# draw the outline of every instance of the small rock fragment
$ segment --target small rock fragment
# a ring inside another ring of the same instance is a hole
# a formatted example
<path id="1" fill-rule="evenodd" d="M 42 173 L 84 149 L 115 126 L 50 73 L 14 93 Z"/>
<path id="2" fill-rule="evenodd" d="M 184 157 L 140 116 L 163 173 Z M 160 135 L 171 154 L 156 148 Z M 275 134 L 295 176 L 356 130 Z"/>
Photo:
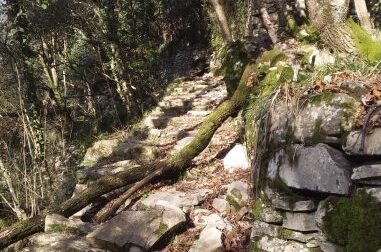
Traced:
<path id="1" fill-rule="evenodd" d="M 249 157 L 248 159 L 246 147 L 241 144 L 236 144 L 234 148 L 228 152 L 228 153 L 223 160 L 224 168 L 225 170 L 229 172 L 233 172 L 237 170 L 243 170 L 248 169 L 251 167 Z"/>

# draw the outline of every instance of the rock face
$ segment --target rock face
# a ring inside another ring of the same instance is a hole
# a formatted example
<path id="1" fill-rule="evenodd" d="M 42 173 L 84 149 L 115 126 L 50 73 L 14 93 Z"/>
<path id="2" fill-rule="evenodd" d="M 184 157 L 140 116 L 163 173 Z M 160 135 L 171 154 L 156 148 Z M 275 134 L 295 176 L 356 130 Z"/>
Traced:
<path id="1" fill-rule="evenodd" d="M 371 134 L 369 134 L 365 135 L 364 146 L 363 150 L 361 150 L 361 132 L 359 131 L 353 131 L 347 136 L 345 144 L 343 147 L 346 153 L 353 155 L 381 155 L 381 128 L 375 128 Z"/>
<path id="2" fill-rule="evenodd" d="M 95 244 L 112 250 L 119 249 L 126 249 L 132 245 L 136 245 L 144 249 L 149 249 L 157 243 L 165 235 L 180 227 L 185 221 L 185 213 L 178 209 L 164 210 L 161 211 L 152 209 L 147 211 L 126 211 L 121 213 L 109 221 L 103 224 L 98 228 L 87 236 L 88 240 Z"/>
<path id="3" fill-rule="evenodd" d="M 249 159 L 248 159 L 246 147 L 241 144 L 237 144 L 225 157 L 223 161 L 224 167 L 224 169 L 228 171 L 229 172 L 233 172 L 237 170 L 244 169 L 249 169 L 251 166 Z"/>
<path id="4" fill-rule="evenodd" d="M 312 147 L 304 147 L 300 145 L 294 145 L 289 155 L 283 150 L 277 153 L 275 157 L 270 163 L 268 169 L 268 177 L 275 179 L 277 175 L 287 186 L 298 189 L 302 189 L 320 192 L 347 195 L 351 185 L 350 175 L 351 171 L 351 166 L 343 154 L 339 151 L 325 144 L 319 144 Z"/>
<path id="5" fill-rule="evenodd" d="M 294 136 L 298 141 L 307 142 L 330 142 L 329 136 L 337 136 L 352 129 L 357 115 L 357 111 L 360 107 L 360 103 L 348 95 L 339 93 L 336 94 L 332 93 L 322 93 L 311 99 L 307 105 L 296 117 L 295 123 L 296 125 Z"/>

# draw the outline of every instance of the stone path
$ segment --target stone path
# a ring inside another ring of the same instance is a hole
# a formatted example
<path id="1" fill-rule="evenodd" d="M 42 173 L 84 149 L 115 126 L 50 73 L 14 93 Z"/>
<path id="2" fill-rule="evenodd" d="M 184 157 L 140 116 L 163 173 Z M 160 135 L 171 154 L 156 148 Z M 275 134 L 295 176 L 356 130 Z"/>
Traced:
<path id="1" fill-rule="evenodd" d="M 230 250 L 231 251 L 247 251 L 251 228 L 250 206 L 252 201 L 250 195 L 250 165 L 244 145 L 239 143 L 242 121 L 239 117 L 227 120 L 216 133 L 208 147 L 194 161 L 191 167 L 176 184 L 161 183 L 141 192 L 125 204 L 125 208 L 110 220 L 100 225 L 84 223 L 80 220 L 91 220 L 93 205 L 68 219 L 55 215 L 48 215 L 45 229 L 49 233 L 37 234 L 31 240 L 33 245 L 27 251 L 66 251 L 144 251 L 149 249 L 156 251 L 184 251 L 201 252 Z M 225 99 L 227 94 L 225 86 L 221 78 L 209 74 L 190 80 L 178 81 L 170 86 L 165 95 L 154 110 L 147 114 L 145 118 L 128 132 L 119 132 L 103 140 L 96 142 L 87 152 L 82 163 L 84 168 L 77 173 L 81 184 L 77 184 L 77 191 L 83 190 L 93 180 L 105 175 L 119 172 L 128 169 L 132 166 L 139 166 L 140 161 L 164 158 L 185 146 L 192 140 L 204 118 Z"/>

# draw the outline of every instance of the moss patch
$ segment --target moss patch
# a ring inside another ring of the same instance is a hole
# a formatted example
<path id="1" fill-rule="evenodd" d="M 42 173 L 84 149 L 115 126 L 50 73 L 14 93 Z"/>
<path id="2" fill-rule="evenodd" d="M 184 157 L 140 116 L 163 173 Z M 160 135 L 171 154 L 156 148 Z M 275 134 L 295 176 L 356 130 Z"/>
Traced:
<path id="1" fill-rule="evenodd" d="M 62 233 L 78 235 L 85 235 L 85 233 L 76 228 L 65 225 L 59 224 L 54 224 L 50 226 L 50 231 L 48 232 L 55 233 Z"/>
<path id="2" fill-rule="evenodd" d="M 156 233 L 161 236 L 161 235 L 165 234 L 168 230 L 168 225 L 164 223 L 161 222 L 158 229 L 157 229 L 155 233 Z"/>
<path id="3" fill-rule="evenodd" d="M 357 24 L 352 20 L 349 20 L 347 23 L 352 30 L 353 38 L 357 49 L 361 55 L 363 57 L 369 61 L 371 62 L 375 62 L 381 60 L 381 43 L 375 41 L 367 31 Z"/>
<path id="4" fill-rule="evenodd" d="M 261 198 L 258 198 L 254 203 L 252 209 L 252 213 L 254 220 L 260 220 L 262 219 L 262 215 L 264 207 L 264 203 Z"/>
<path id="5" fill-rule="evenodd" d="M 241 207 L 239 203 L 233 196 L 229 195 L 227 195 L 226 200 L 229 204 L 237 210 L 239 210 Z"/>
<path id="6" fill-rule="evenodd" d="M 249 61 L 247 53 L 242 42 L 238 41 L 224 47 L 219 56 L 222 60 L 222 67 L 216 70 L 216 74 L 222 75 L 227 86 L 227 90 L 230 97 L 234 92 L 237 87 L 245 67 Z"/>
<path id="7" fill-rule="evenodd" d="M 323 231 L 331 241 L 345 247 L 346 252 L 376 252 L 381 246 L 381 241 L 380 237 L 381 233 L 381 217 L 380 204 L 376 202 L 374 198 L 366 193 L 365 191 L 361 190 L 353 198 L 344 198 L 336 199 L 336 202 L 333 202 L 334 206 L 333 210 L 327 213 L 323 220 Z"/>

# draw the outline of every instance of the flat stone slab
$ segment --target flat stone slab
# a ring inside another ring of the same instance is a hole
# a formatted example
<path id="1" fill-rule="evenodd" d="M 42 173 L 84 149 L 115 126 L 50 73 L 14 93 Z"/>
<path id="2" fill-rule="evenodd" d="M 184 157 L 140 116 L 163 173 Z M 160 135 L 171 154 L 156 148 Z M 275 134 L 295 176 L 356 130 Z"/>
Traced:
<path id="1" fill-rule="evenodd" d="M 264 222 L 258 221 L 254 221 L 252 229 L 251 238 L 252 239 L 256 237 L 264 236 L 265 235 L 273 237 L 277 237 L 282 239 L 291 240 L 297 241 L 305 243 L 318 239 L 318 233 L 305 233 L 299 232 L 281 227 L 281 226 L 270 224 Z"/>
<path id="2" fill-rule="evenodd" d="M 182 192 L 174 190 L 163 191 L 151 194 L 146 198 L 141 201 L 141 204 L 145 206 L 145 207 L 149 207 L 154 208 L 158 206 L 162 206 L 162 203 L 165 202 L 173 207 L 177 207 L 184 210 L 192 208 L 194 206 L 198 205 L 206 199 L 213 191 L 206 189 L 199 189 L 194 191 L 186 192 Z"/>
<path id="3" fill-rule="evenodd" d="M 305 232 L 310 231 L 317 231 L 319 230 L 315 222 L 315 213 L 298 213 L 286 212 L 286 214 L 283 223 L 283 227 L 293 230 Z"/>
<path id="4" fill-rule="evenodd" d="M 60 252 L 66 251 L 81 252 L 79 251 L 98 252 L 106 252 L 106 250 L 97 248 L 92 246 L 85 240 L 77 236 L 72 234 L 56 233 L 41 233 L 33 236 L 29 238 L 31 245 L 27 247 L 30 249 L 27 251 L 44 252 L 49 252 L 56 251 Z"/>
<path id="5" fill-rule="evenodd" d="M 317 208 L 316 204 L 311 200 L 308 200 L 296 201 L 287 196 L 283 196 L 278 193 L 268 186 L 266 186 L 264 191 L 265 195 L 271 200 L 271 205 L 277 209 L 295 212 L 310 212 L 316 210 Z"/>
<path id="6" fill-rule="evenodd" d="M 381 128 L 374 128 L 371 134 L 365 134 L 364 148 L 365 149 L 361 150 L 361 131 L 352 131 L 347 137 L 344 145 L 343 148 L 346 153 L 353 155 L 381 155 Z"/>
<path id="7" fill-rule="evenodd" d="M 190 110 L 192 111 L 188 111 L 187 114 L 188 115 L 198 117 L 204 117 L 210 114 L 212 112 L 208 110 Z"/>
<path id="8" fill-rule="evenodd" d="M 369 179 L 381 177 L 381 164 L 374 164 L 372 165 L 364 165 L 353 169 L 353 173 L 351 177 L 352 180 Z"/>
<path id="9" fill-rule="evenodd" d="M 186 220 L 184 212 L 177 209 L 165 210 L 155 210 L 142 211 L 125 211 L 121 213 L 102 225 L 87 236 L 88 240 L 97 245 L 110 249 L 124 249 L 132 245 L 136 245 L 147 250 L 159 242 L 162 237 L 180 227 Z"/>
<path id="10" fill-rule="evenodd" d="M 352 168 L 350 163 L 345 157 L 343 153 L 325 144 L 318 144 L 311 147 L 305 147 L 301 145 L 293 145 L 291 149 L 286 151 L 282 150 L 275 154 L 275 157 L 269 162 L 267 174 L 269 178 L 274 179 L 280 178 L 287 186 L 297 189 L 302 189 L 317 192 L 345 195 L 349 194 L 351 183 L 350 177 Z"/>
<path id="11" fill-rule="evenodd" d="M 165 127 L 170 119 L 170 117 L 164 115 L 160 115 L 154 116 L 156 115 L 150 115 L 152 116 L 148 116 L 144 121 L 144 125 L 149 128 L 152 129 L 161 129 L 165 128 Z"/>
<path id="12" fill-rule="evenodd" d="M 266 186 L 264 190 L 264 195 L 271 200 L 272 206 L 278 209 L 295 212 L 308 212 L 316 210 L 317 208 L 316 204 L 311 200 L 308 200 L 296 201 L 287 196 L 283 196 L 268 186 Z"/>
<path id="13" fill-rule="evenodd" d="M 257 237 L 253 240 L 254 252 L 256 248 L 258 251 L 273 252 L 311 252 L 311 248 L 307 247 L 307 245 L 303 243 L 298 243 L 300 242 L 286 240 L 268 236 L 264 235 L 266 236 Z"/>

